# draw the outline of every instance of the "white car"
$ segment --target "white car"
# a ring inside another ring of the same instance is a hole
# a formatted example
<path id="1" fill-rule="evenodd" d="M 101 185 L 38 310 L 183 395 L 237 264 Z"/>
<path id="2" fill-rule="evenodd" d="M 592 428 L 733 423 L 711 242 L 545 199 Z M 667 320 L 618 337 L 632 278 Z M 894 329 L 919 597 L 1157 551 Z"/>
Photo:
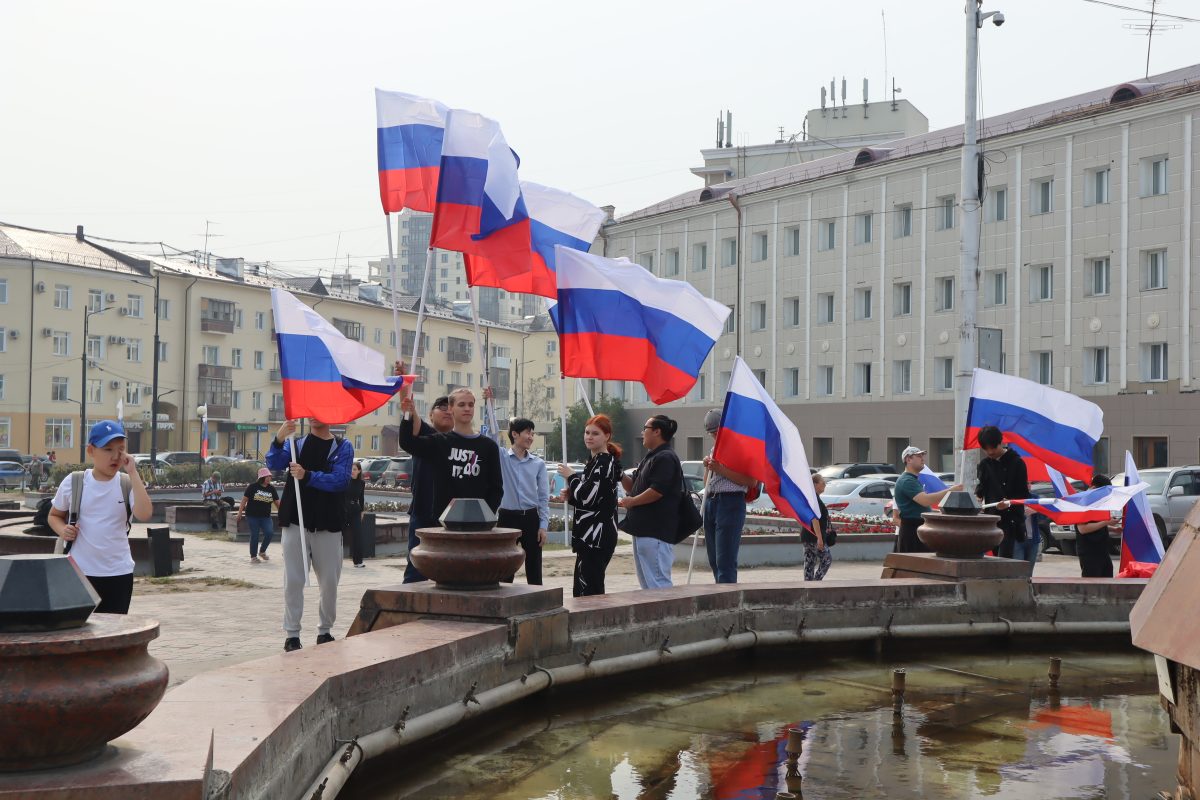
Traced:
<path id="1" fill-rule="evenodd" d="M 826 483 L 826 490 L 820 497 L 830 512 L 834 512 L 845 515 L 885 516 L 885 507 L 893 497 L 893 484 L 883 480 L 865 479 L 833 479 Z"/>

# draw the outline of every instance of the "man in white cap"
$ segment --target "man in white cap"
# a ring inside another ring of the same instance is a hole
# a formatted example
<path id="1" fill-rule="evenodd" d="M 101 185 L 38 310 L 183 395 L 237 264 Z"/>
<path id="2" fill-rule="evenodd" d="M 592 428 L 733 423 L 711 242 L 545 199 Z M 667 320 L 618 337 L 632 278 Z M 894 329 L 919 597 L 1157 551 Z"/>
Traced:
<path id="1" fill-rule="evenodd" d="M 716 583 L 736 583 L 738 556 L 746 513 L 746 490 L 757 483 L 754 478 L 730 469 L 713 458 L 711 452 L 703 460 L 707 473 L 703 518 L 707 555 Z M 720 409 L 713 409 L 706 413 L 704 422 L 706 431 L 715 439 L 719 431 L 722 414 Z"/>
<path id="2" fill-rule="evenodd" d="M 900 517 L 899 537 L 895 548 L 896 552 L 929 552 L 928 548 L 918 539 L 917 530 L 923 523 L 923 512 L 937 505 L 952 491 L 961 490 L 961 485 L 957 484 L 933 493 L 927 493 L 917 477 L 925 467 L 925 459 L 926 451 L 911 445 L 903 449 L 902 456 L 905 471 L 897 481 L 894 492 L 896 506 Z"/>

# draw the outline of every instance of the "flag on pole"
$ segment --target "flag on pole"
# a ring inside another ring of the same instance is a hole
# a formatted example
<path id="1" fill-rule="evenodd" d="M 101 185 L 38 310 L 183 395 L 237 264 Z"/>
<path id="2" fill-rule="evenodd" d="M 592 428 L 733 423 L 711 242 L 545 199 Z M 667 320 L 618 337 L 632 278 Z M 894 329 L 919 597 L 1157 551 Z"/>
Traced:
<path id="1" fill-rule="evenodd" d="M 1033 381 L 975 368 L 965 431 L 964 449 L 978 448 L 978 432 L 983 426 L 994 425 L 1000 429 L 1006 442 L 1016 447 L 1022 456 L 1030 456 L 1075 479 L 1090 481 L 1093 470 L 1093 452 L 1103 430 L 1103 411 L 1094 403 Z"/>
<path id="2" fill-rule="evenodd" d="M 807 458 L 800 435 L 794 424 L 786 417 L 740 357 L 736 356 L 723 410 L 721 424 L 713 454 L 713 458 L 732 470 L 751 476 L 761 482 L 777 509 L 811 530 L 812 520 L 819 517 L 819 506 Z"/>
<path id="3" fill-rule="evenodd" d="M 505 140 L 498 123 L 479 114 L 455 109 L 448 112 L 440 165 L 440 174 L 430 240 L 430 246 L 488 258 L 500 279 L 529 272 L 531 253 L 529 219 L 518 176 L 519 160 Z"/>
<path id="4" fill-rule="evenodd" d="M 1015 499 L 1011 502 L 1024 504 L 1028 508 L 1047 517 L 1060 524 L 1067 525 L 1103 521 L 1112 514 L 1121 511 L 1134 496 L 1148 488 L 1147 484 L 1139 483 L 1135 485 L 1119 486 L 1100 486 L 1062 497 Z"/>
<path id="5" fill-rule="evenodd" d="M 335 327 L 287 291 L 272 288 L 271 297 L 279 352 L 285 414 L 288 419 L 308 417 L 332 424 L 348 422 L 359 418 L 381 406 L 415 376 L 391 376 L 381 353 L 346 337 Z"/>
<path id="6" fill-rule="evenodd" d="M 376 89 L 377 127 L 377 148 L 380 194 L 385 214 L 407 209 L 429 212 L 434 210 L 438 183 L 447 108 L 437 101 L 403 93 Z"/>
<path id="7" fill-rule="evenodd" d="M 206 412 L 202 417 L 202 423 L 200 449 L 200 454 L 203 461 L 207 460 L 209 449 L 208 417 Z"/>
<path id="8" fill-rule="evenodd" d="M 685 396 L 693 386 L 707 356 L 720 335 L 731 309 L 710 299 L 686 282 L 658 278 L 628 260 L 613 260 L 558 245 L 555 249 L 559 302 L 551 308 L 552 319 L 560 337 L 560 363 L 563 376 L 642 382 L 652 402 L 660 404 Z"/>
<path id="9" fill-rule="evenodd" d="M 570 193 L 522 180 L 520 185 L 529 215 L 531 254 L 528 272 L 503 277 L 488 258 L 468 254 L 464 257 L 469 284 L 473 286 L 493 286 L 510 292 L 540 295 L 549 298 L 556 297 L 557 288 L 554 249 L 556 244 L 587 253 L 607 213 Z"/>
<path id="10" fill-rule="evenodd" d="M 927 465 L 916 476 L 924 492 L 930 494 L 938 492 L 949 487 Z"/>
<path id="11" fill-rule="evenodd" d="M 1164 551 L 1163 544 L 1144 491 L 1136 494 L 1125 508 L 1121 550 L 1120 571 L 1124 572 L 1130 563 L 1157 564 L 1162 562 Z M 1126 451 L 1124 482 L 1126 486 L 1136 485 L 1147 486 L 1140 479 L 1132 454 Z"/>

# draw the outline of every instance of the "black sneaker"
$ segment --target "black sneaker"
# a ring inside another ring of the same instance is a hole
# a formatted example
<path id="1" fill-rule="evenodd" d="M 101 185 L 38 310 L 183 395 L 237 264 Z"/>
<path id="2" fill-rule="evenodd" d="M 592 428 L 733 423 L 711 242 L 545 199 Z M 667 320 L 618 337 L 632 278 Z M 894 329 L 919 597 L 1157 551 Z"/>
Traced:
<path id="1" fill-rule="evenodd" d="M 316 644 L 319 645 L 325 643 L 333 642 L 334 638 L 331 634 L 327 633 L 319 634 L 316 639 Z"/>
<path id="2" fill-rule="evenodd" d="M 290 652 L 298 650 L 302 648 L 302 645 L 298 637 L 290 637 L 285 639 L 284 648 L 284 652 Z"/>

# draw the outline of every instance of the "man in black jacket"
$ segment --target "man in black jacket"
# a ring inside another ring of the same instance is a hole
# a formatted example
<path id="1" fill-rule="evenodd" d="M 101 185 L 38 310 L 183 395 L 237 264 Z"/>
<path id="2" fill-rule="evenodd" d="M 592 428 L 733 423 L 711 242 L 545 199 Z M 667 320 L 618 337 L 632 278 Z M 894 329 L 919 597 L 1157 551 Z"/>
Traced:
<path id="1" fill-rule="evenodd" d="M 411 501 L 409 511 L 408 544 L 408 559 L 402 583 L 420 582 L 427 580 L 411 562 L 411 552 L 420 543 L 416 531 L 421 528 L 437 526 L 437 520 L 432 515 L 435 481 L 435 462 L 415 455 L 412 461 Z M 421 423 L 419 437 L 426 437 L 438 433 L 447 433 L 454 427 L 449 408 L 449 397 L 441 396 L 434 400 L 429 413 L 430 421 Z M 401 425 L 411 424 L 406 420 L 402 420 Z"/>
<path id="2" fill-rule="evenodd" d="M 1023 504 L 1012 504 L 1011 500 L 1031 497 L 1026 466 L 1022 458 L 1009 448 L 1003 446 L 1002 432 L 996 427 L 991 425 L 981 428 L 978 434 L 978 441 L 985 456 L 978 465 L 975 495 L 985 503 L 999 503 L 996 507 L 1001 517 L 999 525 L 1004 533 L 1004 538 L 998 549 L 997 555 L 1006 558 L 1026 558 L 1027 531 L 1025 508 Z"/>

